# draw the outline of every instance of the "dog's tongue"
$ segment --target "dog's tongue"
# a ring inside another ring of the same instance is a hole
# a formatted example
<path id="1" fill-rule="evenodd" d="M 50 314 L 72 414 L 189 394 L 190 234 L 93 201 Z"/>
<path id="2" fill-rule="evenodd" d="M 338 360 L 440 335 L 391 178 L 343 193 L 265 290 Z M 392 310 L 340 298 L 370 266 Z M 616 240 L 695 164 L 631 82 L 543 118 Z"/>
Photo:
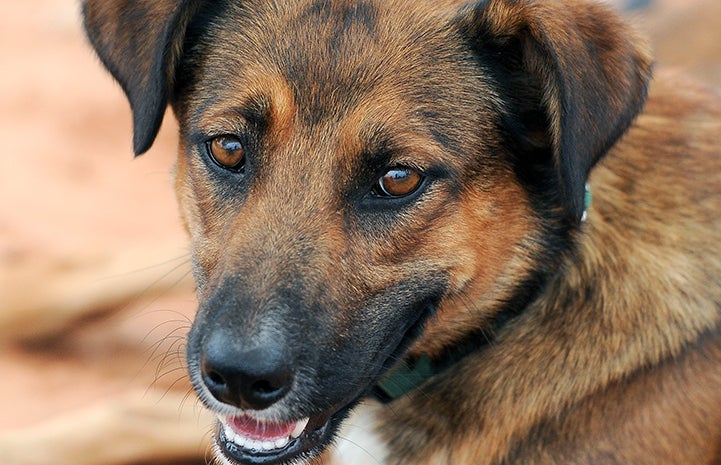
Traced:
<path id="1" fill-rule="evenodd" d="M 228 419 L 228 423 L 235 433 L 241 436 L 251 439 L 261 441 L 266 441 L 290 437 L 296 428 L 297 423 L 284 423 L 260 422 L 248 416 L 236 416 Z"/>

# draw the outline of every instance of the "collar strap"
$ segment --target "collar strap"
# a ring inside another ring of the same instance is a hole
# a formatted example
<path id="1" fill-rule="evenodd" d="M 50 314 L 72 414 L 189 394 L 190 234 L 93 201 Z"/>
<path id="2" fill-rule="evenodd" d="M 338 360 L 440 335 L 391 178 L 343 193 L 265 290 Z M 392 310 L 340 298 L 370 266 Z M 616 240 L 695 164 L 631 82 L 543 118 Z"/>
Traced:
<path id="1" fill-rule="evenodd" d="M 479 350 L 489 344 L 489 331 L 477 330 L 471 333 L 452 347 L 437 360 L 432 360 L 429 355 L 423 354 L 413 361 L 404 360 L 389 370 L 376 384 L 372 390 L 372 394 L 375 398 L 383 403 L 389 403 L 415 389 L 430 379 L 439 375 L 466 356 Z M 494 319 L 490 334 L 495 334 L 500 327 L 515 316 L 515 312 L 503 312 Z"/>
<path id="2" fill-rule="evenodd" d="M 388 403 L 404 395 L 422 384 L 427 380 L 439 373 L 439 370 L 432 365 L 430 358 L 427 354 L 423 354 L 414 362 L 410 364 L 403 362 L 392 369 L 387 373 L 378 381 L 373 390 L 374 396 L 383 403 Z"/>

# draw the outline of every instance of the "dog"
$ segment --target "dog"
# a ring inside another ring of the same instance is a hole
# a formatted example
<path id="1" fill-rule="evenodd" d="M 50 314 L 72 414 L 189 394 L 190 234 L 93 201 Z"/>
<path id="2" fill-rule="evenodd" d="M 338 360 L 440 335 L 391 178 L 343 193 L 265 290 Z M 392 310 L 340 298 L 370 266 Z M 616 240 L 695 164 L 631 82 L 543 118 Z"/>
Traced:
<path id="1" fill-rule="evenodd" d="M 585 0 L 499 0 L 463 1 L 337 0 L 159 1 L 89 0 L 82 5 L 87 34 L 101 60 L 124 89 L 132 109 L 136 155 L 150 148 L 169 104 L 180 125 L 175 187 L 188 234 L 200 307 L 187 340 L 188 374 L 202 402 L 219 417 L 215 445 L 218 461 L 229 464 L 354 463 L 414 464 L 720 464 L 721 448 L 721 96 L 679 75 L 654 68 L 647 44 L 615 12 Z M 340 427 L 353 411 L 366 423 L 345 422 L 363 432 L 361 442 Z"/>

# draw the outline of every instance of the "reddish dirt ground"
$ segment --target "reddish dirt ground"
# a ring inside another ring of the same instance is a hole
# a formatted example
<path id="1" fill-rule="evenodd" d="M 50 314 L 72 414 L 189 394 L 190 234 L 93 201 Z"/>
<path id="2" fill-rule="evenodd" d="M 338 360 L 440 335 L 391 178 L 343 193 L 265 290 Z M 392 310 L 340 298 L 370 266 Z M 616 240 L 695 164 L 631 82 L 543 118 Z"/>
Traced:
<path id="1" fill-rule="evenodd" d="M 85 42 L 79 24 L 77 3 L 69 0 L 36 0 L 5 3 L 0 23 L 0 276 L 0 432 L 30 426 L 134 389 L 162 388 L 188 389 L 176 353 L 195 304 L 187 272 L 185 236 L 180 225 L 171 186 L 176 129 L 169 116 L 152 151 L 137 159 L 132 159 L 130 113 L 120 89 L 103 70 Z M 681 65 L 702 79 L 721 85 L 721 3 L 716 0 L 660 0 L 640 18 L 650 32 L 661 63 Z M 69 310 L 96 306 L 93 316 L 76 319 L 70 328 L 54 321 L 51 309 Z M 147 278 L 148 286 L 136 283 Z"/>

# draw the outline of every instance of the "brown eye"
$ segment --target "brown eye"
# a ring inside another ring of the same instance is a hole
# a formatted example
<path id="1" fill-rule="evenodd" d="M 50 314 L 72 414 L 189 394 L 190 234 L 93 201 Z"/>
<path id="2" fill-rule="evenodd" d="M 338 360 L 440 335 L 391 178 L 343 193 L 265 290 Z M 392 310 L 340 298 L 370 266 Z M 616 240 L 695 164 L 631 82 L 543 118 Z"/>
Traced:
<path id="1" fill-rule="evenodd" d="M 245 162 L 245 151 L 242 143 L 238 137 L 230 135 L 216 137 L 207 142 L 207 149 L 211 157 L 215 163 L 224 168 L 232 171 L 239 172 L 243 170 Z"/>
<path id="2" fill-rule="evenodd" d="M 401 197 L 409 195 L 416 191 L 423 181 L 423 176 L 416 171 L 408 168 L 393 168 L 385 173 L 377 182 L 373 190 L 374 194 L 381 197 Z"/>

